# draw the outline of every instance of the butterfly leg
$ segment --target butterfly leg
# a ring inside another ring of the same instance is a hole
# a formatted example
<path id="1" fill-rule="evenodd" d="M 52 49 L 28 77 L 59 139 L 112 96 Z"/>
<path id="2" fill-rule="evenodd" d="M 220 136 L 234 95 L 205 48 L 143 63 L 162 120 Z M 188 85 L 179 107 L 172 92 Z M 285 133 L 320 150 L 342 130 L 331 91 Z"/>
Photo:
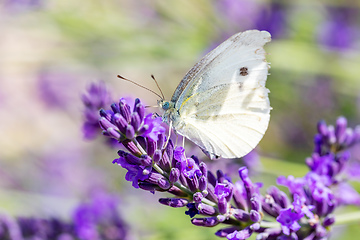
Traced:
<path id="1" fill-rule="evenodd" d="M 162 156 L 163 156 L 167 146 L 170 140 L 172 125 L 172 121 L 170 121 L 169 126 L 169 130 L 167 138 L 162 152 Z"/>

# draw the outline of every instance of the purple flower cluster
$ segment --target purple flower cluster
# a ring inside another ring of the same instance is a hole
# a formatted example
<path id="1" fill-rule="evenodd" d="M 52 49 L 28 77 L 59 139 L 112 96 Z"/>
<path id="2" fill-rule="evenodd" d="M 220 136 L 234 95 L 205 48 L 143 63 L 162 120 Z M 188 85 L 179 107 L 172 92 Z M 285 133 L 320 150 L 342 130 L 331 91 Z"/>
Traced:
<path id="1" fill-rule="evenodd" d="M 105 85 L 104 82 L 99 82 L 97 83 L 92 83 L 87 90 L 87 92 L 82 95 L 82 101 L 85 107 L 84 113 L 84 117 L 85 121 L 83 125 L 83 132 L 85 139 L 94 139 L 98 134 L 101 130 L 100 126 L 98 121 L 99 117 L 98 113 L 100 109 L 105 107 L 111 104 L 112 100 L 110 94 Z"/>
<path id="2" fill-rule="evenodd" d="M 103 192 L 97 192 L 92 198 L 90 202 L 81 204 L 77 208 L 74 212 L 73 219 L 73 228 L 74 232 L 79 239 L 89 240 L 98 239 L 121 240 L 126 239 L 127 233 L 127 227 L 126 225 L 118 213 L 117 208 L 118 201 L 115 197 L 110 195 Z"/>
<path id="3" fill-rule="evenodd" d="M 77 239 L 88 240 L 94 240 L 98 239 L 109 240 L 123 240 L 128 238 L 127 228 L 117 211 L 116 207 L 117 201 L 112 196 L 102 193 L 97 193 L 90 202 L 79 205 L 75 211 L 72 221 L 66 222 L 57 218 L 48 218 L 22 217 L 14 218 L 7 215 L 0 215 L 0 239 L 7 240 L 41 239 L 42 240 L 73 240 Z"/>
<path id="4" fill-rule="evenodd" d="M 321 23 L 318 28 L 318 35 L 317 37 L 320 44 L 328 48 L 328 49 L 342 51 L 349 50 L 356 47 L 356 42 L 358 38 L 359 33 L 359 29 L 357 26 L 357 19 L 360 11 L 356 8 L 346 6 L 342 6 L 338 7 L 331 6 L 326 8 L 327 12 L 327 17 L 324 22 Z"/>
<path id="5" fill-rule="evenodd" d="M 314 140 L 315 148 L 312 156 L 306 159 L 306 163 L 312 172 L 326 179 L 324 183 L 328 186 L 338 183 L 341 180 L 337 178 L 350 158 L 350 153 L 347 149 L 360 141 L 360 126 L 356 127 L 354 130 L 347 127 L 347 121 L 345 117 L 338 117 L 335 127 L 331 125 L 328 126 L 324 121 L 320 121 L 317 126 L 318 130 L 318 134 L 315 135 Z"/>
<path id="6" fill-rule="evenodd" d="M 275 1 L 270 1 L 266 3 L 259 2 L 255 2 L 250 0 L 220 0 L 216 2 L 216 8 L 221 13 L 219 14 L 222 18 L 227 20 L 227 26 L 231 26 L 233 28 L 238 30 L 239 25 L 241 29 L 258 29 L 265 30 L 271 32 L 273 38 L 282 38 L 286 36 L 287 27 L 287 20 L 288 8 L 286 4 L 282 4 Z"/>
<path id="7" fill-rule="evenodd" d="M 229 177 L 219 170 L 214 174 L 208 170 L 207 165 L 195 156 L 187 157 L 183 147 L 174 147 L 171 141 L 167 142 L 160 118 L 155 118 L 150 114 L 145 117 L 144 108 L 140 101 L 136 98 L 133 110 L 122 98 L 119 103 L 111 105 L 111 111 L 100 110 L 101 119 L 99 121 L 105 135 L 114 138 L 125 146 L 127 151 L 119 150 L 119 158 L 112 161 L 128 170 L 125 179 L 132 182 L 134 188 L 139 188 L 152 192 L 158 191 L 171 193 L 173 197 L 159 199 L 159 203 L 172 207 L 188 207 L 185 213 L 191 217 L 191 223 L 197 226 L 211 227 L 222 224 L 227 226 L 215 232 L 217 236 L 233 240 L 247 239 L 254 233 L 258 234 L 257 239 L 303 239 L 314 240 L 327 238 L 329 234 L 329 227 L 336 221 L 333 213 L 335 208 L 341 205 L 333 190 L 333 186 L 343 182 L 339 177 L 349 157 L 347 149 L 360 141 L 359 126 L 354 130 L 347 128 L 346 119 L 342 117 L 338 119 L 335 127 L 327 126 L 323 121 L 318 124 L 318 133 L 315 137 L 315 149 L 313 155 L 306 161 L 311 171 L 302 178 L 287 177 L 279 176 L 277 183 L 289 189 L 290 197 L 273 185 L 268 189 L 265 195 L 260 194 L 261 183 L 253 183 L 248 176 L 248 170 L 245 166 L 238 170 L 241 181 L 233 183 Z"/>

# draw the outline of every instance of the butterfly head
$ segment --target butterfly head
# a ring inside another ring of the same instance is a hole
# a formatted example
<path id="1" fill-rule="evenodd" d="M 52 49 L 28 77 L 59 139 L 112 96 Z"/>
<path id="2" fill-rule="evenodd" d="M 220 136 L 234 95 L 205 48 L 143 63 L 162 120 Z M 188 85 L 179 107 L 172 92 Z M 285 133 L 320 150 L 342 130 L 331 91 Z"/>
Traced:
<path id="1" fill-rule="evenodd" d="M 174 108 L 174 103 L 172 102 L 167 101 L 163 100 L 158 100 L 158 105 L 161 109 L 165 111 L 165 112 L 171 108 Z"/>
<path id="2" fill-rule="evenodd" d="M 173 123 L 177 122 L 178 118 L 178 112 L 175 108 L 175 106 L 174 102 L 162 100 L 158 100 L 158 104 L 159 108 L 163 110 L 164 112 L 163 116 L 162 114 L 163 121 L 169 123 L 171 120 Z"/>

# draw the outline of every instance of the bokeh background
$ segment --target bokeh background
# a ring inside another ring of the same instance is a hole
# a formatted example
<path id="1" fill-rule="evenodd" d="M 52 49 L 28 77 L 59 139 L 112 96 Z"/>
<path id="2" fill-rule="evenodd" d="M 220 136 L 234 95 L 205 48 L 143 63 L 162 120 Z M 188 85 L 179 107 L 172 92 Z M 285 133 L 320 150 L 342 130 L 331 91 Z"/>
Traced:
<path id="1" fill-rule="evenodd" d="M 350 127 L 360 123 L 360 1 L 306 1 L 199 0 L 165 1 L 127 0 L 91 0 L 83 1 L 61 0 L 0 0 L 0 205 L 1 211 L 14 216 L 54 216 L 70 221 L 74 207 L 80 202 L 88 198 L 94 190 L 99 190 L 118 195 L 120 199 L 118 209 L 129 228 L 132 239 L 215 239 L 214 233 L 217 229 L 208 229 L 192 226 L 183 209 L 166 208 L 157 203 L 157 199 L 164 195 L 150 193 L 132 188 L 130 183 L 124 180 L 125 171 L 111 163 L 116 156 L 116 150 L 109 148 L 101 136 L 93 141 L 84 140 L 82 129 L 84 107 L 80 97 L 92 82 L 103 81 L 110 90 L 114 100 L 124 97 L 140 97 L 147 105 L 156 105 L 157 96 L 115 77 L 120 74 L 156 91 L 156 87 L 150 76 L 154 74 L 166 97 L 170 98 L 178 83 L 189 69 L 204 55 L 232 34 L 249 29 L 268 30 L 274 39 L 265 47 L 271 67 L 267 85 L 271 92 L 270 99 L 273 108 L 269 129 L 257 149 L 261 163 L 255 170 L 254 179 L 261 181 L 265 180 L 267 186 L 275 183 L 278 174 L 302 177 L 307 170 L 303 163 L 305 158 L 312 152 L 312 140 L 318 120 L 323 119 L 332 124 L 340 114 L 347 117 Z M 351 239 L 352 234 L 359 234 L 358 222 L 346 228 L 338 228 L 332 239 Z M 230 162 L 215 162 L 213 167 L 228 171 Z M 360 161 L 360 154 L 352 156 Z"/>

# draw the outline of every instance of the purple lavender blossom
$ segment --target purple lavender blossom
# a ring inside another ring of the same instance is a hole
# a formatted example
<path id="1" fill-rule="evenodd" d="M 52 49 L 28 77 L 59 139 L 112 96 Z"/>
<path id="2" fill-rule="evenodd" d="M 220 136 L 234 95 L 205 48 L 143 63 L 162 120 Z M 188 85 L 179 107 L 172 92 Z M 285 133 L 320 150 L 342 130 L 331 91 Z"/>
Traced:
<path id="1" fill-rule="evenodd" d="M 218 9 L 222 15 L 228 22 L 236 27 L 241 26 L 242 30 L 243 29 L 251 28 L 253 24 L 252 19 L 254 19 L 257 15 L 258 3 L 255 2 L 250 0 L 220 0 L 215 2 L 216 4 L 216 9 Z"/>
<path id="2" fill-rule="evenodd" d="M 264 7 L 263 5 L 257 16 L 254 26 L 257 29 L 265 30 L 271 32 L 273 38 L 280 38 L 285 36 L 287 27 L 286 25 L 287 21 L 286 17 L 286 4 L 283 4 L 276 2 L 271 1 L 271 2 L 268 7 Z"/>
<path id="3" fill-rule="evenodd" d="M 271 32 L 273 38 L 285 37 L 286 25 L 286 4 L 283 4 L 275 2 L 270 2 L 269 4 L 265 4 L 249 0 L 221 0 L 216 2 L 216 7 L 220 12 L 223 18 L 227 20 L 227 26 L 231 26 L 231 28 L 238 29 L 236 30 L 253 28 L 257 29 L 264 30 Z"/>
<path id="4" fill-rule="evenodd" d="M 5 0 L 4 5 L 8 8 L 6 9 L 15 10 L 26 10 L 37 9 L 43 6 L 43 0 Z"/>
<path id="5" fill-rule="evenodd" d="M 124 145 L 127 151 L 119 150 L 119 158 L 113 161 L 128 170 L 125 179 L 132 182 L 133 186 L 153 193 L 158 192 L 167 192 L 175 196 L 158 200 L 161 204 L 177 208 L 187 206 L 185 213 L 191 217 L 191 221 L 195 226 L 212 227 L 224 223 L 227 227 L 222 228 L 216 232 L 217 236 L 229 239 L 248 239 L 253 233 L 258 233 L 258 239 L 325 239 L 329 234 L 329 227 L 337 221 L 332 212 L 342 203 L 335 197 L 333 186 L 339 183 L 338 176 L 343 170 L 348 161 L 349 156 L 346 151 L 350 147 L 359 142 L 358 132 L 348 128 L 346 119 L 342 117 L 338 119 L 335 127 L 327 126 L 323 121 L 318 124 L 318 133 L 315 137 L 315 145 L 314 152 L 306 162 L 311 170 L 304 178 L 284 177 L 279 177 L 277 183 L 289 188 L 290 196 L 273 186 L 268 189 L 265 197 L 260 194 L 261 183 L 253 183 L 249 177 L 247 167 L 241 167 L 238 172 L 241 180 L 233 184 L 230 177 L 219 170 L 214 174 L 210 171 L 205 163 L 200 161 L 196 156 L 187 157 L 183 147 L 174 147 L 171 141 L 167 142 L 161 122 L 150 115 L 145 116 L 144 109 L 140 101 L 136 99 L 133 111 L 122 98 L 118 105 L 113 104 L 108 111 L 100 110 L 101 117 L 99 121 L 105 135 L 116 139 Z M 269 225 L 269 218 L 274 220 Z"/>
<path id="6" fill-rule="evenodd" d="M 121 218 L 116 208 L 118 201 L 114 197 L 104 193 L 105 192 L 96 192 L 91 201 L 80 205 L 75 209 L 73 218 L 71 222 L 66 222 L 57 218 L 20 217 L 14 218 L 4 214 L 0 216 L 0 239 L 9 240 L 37 239 L 48 240 L 58 239 L 59 240 L 73 240 L 77 239 L 90 240 L 100 239 L 107 240 L 126 240 L 128 233 L 127 226 Z"/>
<path id="7" fill-rule="evenodd" d="M 120 217 L 117 210 L 117 206 L 118 200 L 113 196 L 106 194 L 101 191 L 96 191 L 90 202 L 80 205 L 74 212 L 73 220 L 74 222 L 74 230 L 76 235 L 81 239 L 87 240 L 100 239 L 114 239 L 118 240 L 125 239 L 127 234 L 127 227 L 124 222 Z"/>
<path id="8" fill-rule="evenodd" d="M 359 29 L 356 27 L 359 10 L 355 8 L 345 7 L 328 7 L 328 17 L 318 28 L 318 40 L 320 44 L 330 49 L 343 51 L 344 50 L 348 50 L 354 47 L 359 35 Z"/>
<path id="9" fill-rule="evenodd" d="M 65 72 L 54 72 L 47 70 L 41 70 L 38 76 L 37 88 L 39 96 L 42 101 L 47 107 L 52 108 L 56 108 L 65 109 L 69 107 L 73 102 L 74 97 L 72 94 L 71 89 L 74 89 L 76 81 L 75 76 Z"/>
<path id="10" fill-rule="evenodd" d="M 92 83 L 89 87 L 86 93 L 82 95 L 82 101 L 85 107 L 84 114 L 85 121 L 83 125 L 83 131 L 85 139 L 89 139 L 90 140 L 95 138 L 101 130 L 98 120 L 100 115 L 98 114 L 99 110 L 108 106 L 112 101 L 110 94 L 105 85 L 105 83 L 101 81 L 97 83 Z"/>
<path id="11" fill-rule="evenodd" d="M 301 226 L 300 226 L 298 222 L 303 216 L 303 215 L 304 214 L 295 212 L 290 208 L 286 209 L 281 210 L 279 216 L 277 217 L 277 221 L 281 223 L 283 233 L 286 235 L 290 235 L 290 231 L 294 231 L 295 232 L 299 230 Z"/>
<path id="12" fill-rule="evenodd" d="M 106 111 L 102 109 L 100 111 L 101 118 L 99 120 L 100 125 L 103 130 L 103 134 L 110 137 L 114 138 L 120 142 L 124 142 L 135 139 L 137 137 L 146 137 L 151 139 L 154 141 L 158 141 L 158 135 L 164 133 L 165 128 L 161 126 L 162 121 L 160 117 L 154 118 L 152 113 L 144 117 L 145 111 L 145 106 L 137 98 L 132 112 L 131 109 L 124 98 L 119 100 L 119 104 L 115 104 L 115 103 L 111 105 L 111 110 Z"/>

